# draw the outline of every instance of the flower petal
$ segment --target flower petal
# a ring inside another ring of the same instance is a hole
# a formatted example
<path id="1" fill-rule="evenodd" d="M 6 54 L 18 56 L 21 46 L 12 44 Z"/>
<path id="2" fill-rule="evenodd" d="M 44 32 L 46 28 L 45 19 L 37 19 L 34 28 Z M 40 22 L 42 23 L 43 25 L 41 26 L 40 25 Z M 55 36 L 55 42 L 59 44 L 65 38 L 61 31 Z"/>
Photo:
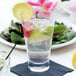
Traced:
<path id="1" fill-rule="evenodd" d="M 58 4 L 58 2 L 56 2 L 52 7 L 51 11 L 55 11 L 54 10 Z"/>
<path id="2" fill-rule="evenodd" d="M 42 4 L 47 0 L 39 0 L 40 5 L 44 5 Z"/>
<path id="3" fill-rule="evenodd" d="M 36 3 L 29 1 L 27 3 L 33 6 L 40 6 L 40 4 L 38 3 Z"/>
<path id="4" fill-rule="evenodd" d="M 25 38 L 26 37 L 30 37 L 31 34 L 33 30 L 31 29 L 32 30 L 28 30 L 24 27 L 26 26 L 23 26 L 23 30 Z"/>
<path id="5" fill-rule="evenodd" d="M 46 10 L 49 10 L 50 8 L 53 4 L 53 2 L 48 2 L 50 3 L 45 3 L 44 6 Z"/>

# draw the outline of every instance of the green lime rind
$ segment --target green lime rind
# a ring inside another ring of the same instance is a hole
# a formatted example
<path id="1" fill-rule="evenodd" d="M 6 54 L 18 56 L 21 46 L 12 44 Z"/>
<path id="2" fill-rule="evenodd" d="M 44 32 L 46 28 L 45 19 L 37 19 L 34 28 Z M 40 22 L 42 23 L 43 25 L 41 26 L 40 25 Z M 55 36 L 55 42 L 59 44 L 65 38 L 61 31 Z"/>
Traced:
<path id="1" fill-rule="evenodd" d="M 48 26 L 44 31 L 44 35 L 47 35 L 52 36 L 54 28 L 53 26 Z"/>
<path id="2" fill-rule="evenodd" d="M 34 29 L 34 30 L 31 35 L 28 39 L 29 43 L 36 42 L 44 41 L 50 39 L 53 33 L 53 28 L 54 30 L 53 26 L 48 26 L 44 31 L 40 31 L 39 28 Z"/>
<path id="3" fill-rule="evenodd" d="M 31 35 L 35 33 L 40 32 L 39 28 L 35 28 L 37 29 L 34 29 Z"/>
<path id="4" fill-rule="evenodd" d="M 29 43 L 33 43 L 42 41 L 50 39 L 50 36 L 44 35 L 44 33 L 42 32 L 35 32 L 37 33 L 33 33 L 28 39 Z"/>

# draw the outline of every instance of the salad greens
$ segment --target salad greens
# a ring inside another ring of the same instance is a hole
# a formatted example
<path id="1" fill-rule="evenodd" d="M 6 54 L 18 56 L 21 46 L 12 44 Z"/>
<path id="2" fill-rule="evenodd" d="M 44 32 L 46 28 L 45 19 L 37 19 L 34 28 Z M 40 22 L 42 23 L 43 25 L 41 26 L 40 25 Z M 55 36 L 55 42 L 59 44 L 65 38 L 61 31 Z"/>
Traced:
<path id="1" fill-rule="evenodd" d="M 11 27 L 10 25 L 7 30 L 1 32 L 0 36 L 4 39 L 10 42 L 23 45 L 25 44 L 23 33 L 22 23 L 21 25 L 19 22 L 14 22 L 12 19 L 11 23 Z"/>
<path id="2" fill-rule="evenodd" d="M 19 35 L 14 32 L 11 32 L 11 41 L 14 43 L 20 44 L 24 44 L 24 38 L 23 38 Z"/>
<path id="3" fill-rule="evenodd" d="M 56 22 L 55 25 L 54 29 L 53 42 L 52 44 L 54 45 L 64 43 L 71 40 L 72 39 L 76 36 L 76 32 L 72 31 L 72 28 L 71 27 L 69 28 L 62 23 L 60 23 Z"/>
<path id="4" fill-rule="evenodd" d="M 18 23 L 20 22 L 14 22 L 12 19 L 11 24 L 8 28 L 7 30 L 3 31 L 0 33 L 0 37 L 1 37 L 9 42 L 18 44 L 23 45 L 25 44 L 23 33 L 22 24 Z M 55 45 L 59 44 L 64 43 L 71 40 L 76 36 L 76 32 L 72 31 L 72 28 L 71 27 L 69 28 L 62 23 L 55 22 L 54 31 L 53 37 L 53 41 L 52 44 Z M 48 27 L 48 29 L 49 29 L 49 28 Z"/>

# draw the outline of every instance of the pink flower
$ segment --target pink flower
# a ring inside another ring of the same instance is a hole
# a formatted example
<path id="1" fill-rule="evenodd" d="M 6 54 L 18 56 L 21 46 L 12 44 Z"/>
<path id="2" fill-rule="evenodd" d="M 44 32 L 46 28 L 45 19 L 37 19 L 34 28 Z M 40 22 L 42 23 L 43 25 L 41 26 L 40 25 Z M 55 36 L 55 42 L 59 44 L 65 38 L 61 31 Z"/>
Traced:
<path id="1" fill-rule="evenodd" d="M 22 25 L 23 23 L 23 28 L 24 36 L 26 37 L 30 37 L 31 34 L 33 30 L 33 23 L 29 22 L 23 22 Z"/>
<path id="2" fill-rule="evenodd" d="M 45 11 L 38 9 L 35 8 L 34 13 L 34 17 L 39 18 L 50 18 L 51 14 L 49 11 Z"/>
<path id="3" fill-rule="evenodd" d="M 23 26 L 23 30 L 25 38 L 26 37 L 30 37 L 31 34 L 33 30 L 31 29 L 32 30 L 28 30 L 24 27 L 26 26 Z"/>
<path id="4" fill-rule="evenodd" d="M 52 3 L 54 2 L 48 1 L 50 2 L 46 2 L 49 0 L 38 0 L 38 2 L 37 3 L 29 1 L 27 3 L 33 6 L 41 7 L 39 8 L 41 9 L 35 8 L 34 12 L 34 16 L 40 18 L 50 18 L 51 16 L 51 12 L 53 12 L 58 4 L 58 2 Z"/>
<path id="5" fill-rule="evenodd" d="M 53 11 L 57 5 L 58 3 L 57 1 L 54 5 L 54 3 L 50 1 L 51 2 L 46 2 L 49 0 L 38 0 L 38 2 L 37 3 L 29 1 L 27 3 L 33 6 L 38 6 L 47 11 L 51 8 L 53 9 L 50 11 Z"/>

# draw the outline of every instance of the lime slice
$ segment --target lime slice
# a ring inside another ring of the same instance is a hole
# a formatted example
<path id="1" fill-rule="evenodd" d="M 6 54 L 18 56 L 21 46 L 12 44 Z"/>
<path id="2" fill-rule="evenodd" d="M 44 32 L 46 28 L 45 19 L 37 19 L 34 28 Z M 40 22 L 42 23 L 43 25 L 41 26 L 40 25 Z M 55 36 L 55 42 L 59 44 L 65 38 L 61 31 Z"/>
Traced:
<path id="1" fill-rule="evenodd" d="M 28 20 L 28 19 L 32 18 L 33 14 L 33 10 L 32 6 L 28 5 L 30 4 L 24 3 L 20 3 L 16 4 L 13 8 L 13 13 L 16 18 L 20 21 L 24 20 Z"/>
<path id="2" fill-rule="evenodd" d="M 72 60 L 72 64 L 75 69 L 76 69 L 76 51 L 73 55 Z"/>
<path id="3" fill-rule="evenodd" d="M 4 59 L 2 58 L 0 58 L 0 64 L 4 63 Z"/>
<path id="4" fill-rule="evenodd" d="M 43 35 L 45 34 L 41 32 L 38 32 L 33 34 L 28 38 L 29 44 L 39 42 L 43 41 L 51 39 L 49 38 L 51 37 L 47 35 Z"/>
<path id="5" fill-rule="evenodd" d="M 51 38 L 53 33 L 54 27 L 55 26 L 48 26 L 44 31 L 45 36 L 46 35 L 49 35 Z"/>

